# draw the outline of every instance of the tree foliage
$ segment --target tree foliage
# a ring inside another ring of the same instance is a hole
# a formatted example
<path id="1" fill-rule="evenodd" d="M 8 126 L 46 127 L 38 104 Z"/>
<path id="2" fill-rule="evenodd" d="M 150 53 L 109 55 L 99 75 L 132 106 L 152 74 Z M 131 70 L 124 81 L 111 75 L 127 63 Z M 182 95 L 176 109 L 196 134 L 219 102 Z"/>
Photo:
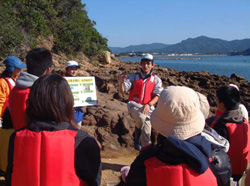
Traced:
<path id="1" fill-rule="evenodd" d="M 22 55 L 26 48 L 34 48 L 37 44 L 37 39 L 40 35 L 45 39 L 52 35 L 54 39 L 54 44 L 52 50 L 55 52 L 61 52 L 72 55 L 78 52 L 82 52 L 89 56 L 97 53 L 102 50 L 108 50 L 107 43 L 107 39 L 105 38 L 94 28 L 95 22 L 90 20 L 85 9 L 85 4 L 82 4 L 80 0 L 42 0 L 38 1 L 30 0 L 4 1 L 0 3 L 0 56 L 13 55 Z"/>

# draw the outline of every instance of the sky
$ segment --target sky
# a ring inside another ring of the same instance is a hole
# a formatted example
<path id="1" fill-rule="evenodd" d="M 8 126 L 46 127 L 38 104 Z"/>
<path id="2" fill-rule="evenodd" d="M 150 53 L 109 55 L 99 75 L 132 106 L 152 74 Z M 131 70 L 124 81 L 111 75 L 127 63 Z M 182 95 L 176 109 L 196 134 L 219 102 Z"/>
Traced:
<path id="1" fill-rule="evenodd" d="M 229 41 L 237 39 L 243 39 L 250 38 L 250 0 L 104 0 L 82 0 L 82 4 L 86 4 L 85 10 L 87 10 L 89 18 L 97 23 L 95 27 L 102 36 L 108 39 L 108 47 L 125 47 L 130 45 L 149 44 L 154 43 L 175 44 L 180 42 L 189 38 L 195 38 L 199 36 L 206 36 L 212 38 L 217 38 Z"/>

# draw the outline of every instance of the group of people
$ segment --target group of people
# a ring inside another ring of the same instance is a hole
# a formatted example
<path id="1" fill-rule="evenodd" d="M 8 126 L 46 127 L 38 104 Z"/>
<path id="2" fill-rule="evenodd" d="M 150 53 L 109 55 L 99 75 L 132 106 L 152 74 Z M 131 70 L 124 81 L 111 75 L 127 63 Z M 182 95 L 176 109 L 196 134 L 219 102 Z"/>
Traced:
<path id="1" fill-rule="evenodd" d="M 206 97 L 190 88 L 182 86 L 170 86 L 164 89 L 160 78 L 153 73 L 154 61 L 152 54 L 144 54 L 141 60 L 141 72 L 121 76 L 119 82 L 119 93 L 129 92 L 128 105 L 128 112 L 135 121 L 136 125 L 135 132 L 135 148 L 140 152 L 130 167 L 123 168 L 121 172 L 122 181 L 119 185 L 146 185 L 150 186 L 159 185 L 181 185 L 185 186 L 202 185 L 215 185 L 226 186 L 233 182 L 239 181 L 247 167 L 250 154 L 250 129 L 247 116 L 243 116 L 240 106 L 240 92 L 234 85 L 223 86 L 217 90 L 217 116 L 208 118 L 210 107 Z M 1 117 L 3 127 L 0 131 L 1 134 L 14 129 L 14 133 L 9 132 L 9 143 L 5 141 L 5 157 L 8 149 L 8 164 L 2 165 L 0 160 L 0 169 L 6 173 L 6 185 L 58 185 L 62 186 L 77 185 L 101 185 L 101 169 L 100 149 L 95 139 L 82 130 L 79 130 L 83 116 L 81 108 L 74 108 L 74 100 L 68 83 L 62 75 L 51 73 L 54 67 L 51 53 L 42 47 L 30 50 L 26 57 L 26 66 L 18 57 L 12 56 L 5 59 L 6 70 L 0 75 L 0 97 Z M 76 76 L 80 67 L 76 61 L 68 61 L 65 66 L 65 77 Z M 151 143 L 151 134 L 152 128 L 158 133 L 157 144 Z M 22 71 L 27 65 L 27 72 Z"/>
<path id="2" fill-rule="evenodd" d="M 135 138 L 135 148 L 141 151 L 132 164 L 121 169 L 122 181 L 119 185 L 146 185 L 150 186 L 157 185 L 218 185 L 222 186 L 226 185 L 235 184 L 239 181 L 247 167 L 250 155 L 250 127 L 248 121 L 248 114 L 246 109 L 240 102 L 240 96 L 239 89 L 234 85 L 223 86 L 218 89 L 216 93 L 217 103 L 217 111 L 215 117 L 208 117 L 210 108 L 207 98 L 203 95 L 190 88 L 181 86 L 170 86 L 164 89 L 162 87 L 162 83 L 159 77 L 153 74 L 154 61 L 152 55 L 148 54 L 142 56 L 141 63 L 141 72 L 134 73 L 129 75 L 121 75 L 119 83 L 119 93 L 129 92 L 128 105 L 127 103 L 129 113 L 136 123 Z M 157 144 L 155 145 L 150 143 L 151 126 L 158 134 Z M 156 109 L 153 107 L 157 104 Z"/>
<path id="3" fill-rule="evenodd" d="M 55 73 L 51 73 L 54 68 L 51 52 L 43 48 L 36 48 L 29 51 L 26 57 L 26 65 L 18 58 L 14 56 L 7 57 L 4 61 L 6 68 L 0 78 L 0 102 L 2 126 L 0 130 L 1 153 L 0 158 L 0 170 L 5 173 L 6 181 L 6 185 L 24 185 L 28 186 L 41 185 L 63 185 L 67 186 L 72 185 L 100 185 L 101 179 L 101 168 L 100 149 L 95 139 L 82 130 L 79 130 L 83 116 L 83 112 L 78 108 L 74 108 L 74 99 L 68 83 L 64 77 Z M 76 61 L 70 61 L 65 64 L 65 77 L 76 76 L 80 67 Z M 27 73 L 21 70 L 27 67 Z"/>

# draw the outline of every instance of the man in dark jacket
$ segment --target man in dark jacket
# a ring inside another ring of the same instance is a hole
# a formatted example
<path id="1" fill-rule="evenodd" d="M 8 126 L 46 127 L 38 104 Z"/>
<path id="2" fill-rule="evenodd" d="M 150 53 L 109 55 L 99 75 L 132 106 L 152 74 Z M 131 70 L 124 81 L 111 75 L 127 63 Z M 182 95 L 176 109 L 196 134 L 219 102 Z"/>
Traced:
<path id="1" fill-rule="evenodd" d="M 16 82 L 16 85 L 10 93 L 9 100 L 9 107 L 13 123 L 13 126 L 15 131 L 24 127 L 27 126 L 26 117 L 25 119 L 26 111 L 26 101 L 27 101 L 30 90 L 30 88 L 37 79 L 43 75 L 50 73 L 53 69 L 54 65 L 53 64 L 52 57 L 51 53 L 47 50 L 43 48 L 36 48 L 29 51 L 26 57 L 27 71 L 28 72 L 21 72 L 21 73 Z"/>
<path id="2" fill-rule="evenodd" d="M 248 122 L 243 117 L 239 107 L 240 101 L 240 93 L 235 87 L 231 86 L 223 86 L 218 89 L 216 93 L 217 99 L 217 109 L 223 114 L 219 117 L 212 117 L 207 119 L 206 121 L 210 126 L 216 130 L 218 134 L 222 136 L 228 140 L 230 144 L 230 148 L 229 149 L 228 154 L 230 158 L 232 166 L 232 176 L 234 179 L 234 181 L 238 181 L 247 167 L 250 156 L 250 127 Z"/>

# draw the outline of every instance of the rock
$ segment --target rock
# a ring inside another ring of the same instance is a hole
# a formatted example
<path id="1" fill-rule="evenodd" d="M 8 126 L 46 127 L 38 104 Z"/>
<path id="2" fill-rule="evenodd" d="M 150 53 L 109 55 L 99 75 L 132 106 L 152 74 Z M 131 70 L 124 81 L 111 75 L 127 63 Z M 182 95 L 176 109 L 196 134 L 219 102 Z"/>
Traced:
<path id="1" fill-rule="evenodd" d="M 107 64 L 111 64 L 111 53 L 108 51 L 103 51 L 100 55 L 100 56 L 99 60 L 104 63 Z"/>
<path id="2" fill-rule="evenodd" d="M 85 77 L 90 76 L 90 75 L 87 71 L 83 70 L 80 69 L 78 75 L 78 76 L 82 76 Z"/>
<path id="3" fill-rule="evenodd" d="M 85 113 L 84 118 L 82 122 L 83 125 L 86 126 L 93 126 L 97 125 L 97 121 L 95 119 L 94 115 L 89 115 L 91 114 L 87 115 Z"/>
<path id="4" fill-rule="evenodd" d="M 122 124 L 124 132 L 127 133 L 132 136 L 135 129 L 135 122 L 131 117 L 130 115 L 127 115 L 123 117 L 122 120 Z"/>
<path id="5" fill-rule="evenodd" d="M 104 114 L 102 119 L 102 123 L 105 127 L 105 124 L 107 126 L 111 126 L 112 116 L 111 112 L 107 112 L 109 113 Z"/>
<path id="6" fill-rule="evenodd" d="M 247 82 L 247 80 L 243 78 L 243 77 L 236 74 L 232 74 L 230 77 L 230 79 L 234 79 L 238 82 L 245 83 L 243 82 Z"/>
<path id="7" fill-rule="evenodd" d="M 122 144 L 125 144 L 122 146 L 129 147 L 133 147 L 134 145 L 134 140 L 132 136 L 128 134 L 123 135 L 121 136 L 121 140 Z"/>

